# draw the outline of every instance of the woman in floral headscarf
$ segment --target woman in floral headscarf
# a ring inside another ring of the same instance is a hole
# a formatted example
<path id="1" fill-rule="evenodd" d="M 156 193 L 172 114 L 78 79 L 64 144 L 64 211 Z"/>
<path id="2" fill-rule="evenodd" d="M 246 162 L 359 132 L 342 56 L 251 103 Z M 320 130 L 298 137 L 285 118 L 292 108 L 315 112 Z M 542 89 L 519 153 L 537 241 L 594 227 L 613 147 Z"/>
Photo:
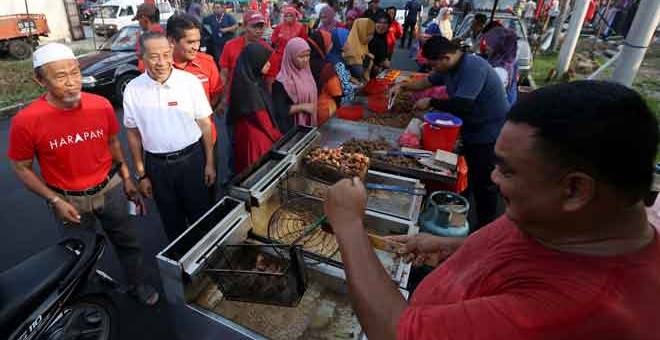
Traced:
<path id="1" fill-rule="evenodd" d="M 332 38 L 332 34 L 323 30 L 318 30 L 311 34 L 308 43 L 311 47 L 310 60 L 310 67 L 319 92 L 317 111 L 318 117 L 318 124 L 322 125 L 335 113 L 343 95 L 343 90 L 341 82 L 337 74 L 333 64 L 326 60 L 327 56 L 333 48 Z"/>
<path id="2" fill-rule="evenodd" d="M 271 60 L 272 65 L 270 66 L 275 68 L 272 72 L 279 71 L 281 65 L 285 47 L 289 40 L 295 37 L 299 37 L 303 39 L 307 39 L 307 27 L 298 21 L 301 15 L 293 6 L 285 6 L 282 11 L 282 22 L 276 26 L 271 35 L 271 41 L 275 51 L 273 58 Z"/>
<path id="3" fill-rule="evenodd" d="M 345 105 L 354 101 L 357 87 L 352 81 L 351 74 L 342 55 L 343 53 L 343 49 L 348 39 L 349 33 L 348 29 L 338 28 L 332 32 L 332 47 L 327 54 L 326 59 L 333 67 L 341 83 L 343 95 L 342 94 L 341 104 Z"/>

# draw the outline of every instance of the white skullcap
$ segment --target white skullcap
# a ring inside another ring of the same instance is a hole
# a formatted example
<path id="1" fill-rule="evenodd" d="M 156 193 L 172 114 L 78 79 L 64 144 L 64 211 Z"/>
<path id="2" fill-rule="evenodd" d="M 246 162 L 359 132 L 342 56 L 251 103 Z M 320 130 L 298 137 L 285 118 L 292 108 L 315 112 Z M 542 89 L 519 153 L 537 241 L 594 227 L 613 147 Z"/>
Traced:
<path id="1" fill-rule="evenodd" d="M 57 61 L 62 60 L 72 59 L 76 59 L 74 54 L 70 47 L 60 43 L 49 43 L 38 48 L 33 54 L 33 68 L 36 68 L 48 63 Z"/>

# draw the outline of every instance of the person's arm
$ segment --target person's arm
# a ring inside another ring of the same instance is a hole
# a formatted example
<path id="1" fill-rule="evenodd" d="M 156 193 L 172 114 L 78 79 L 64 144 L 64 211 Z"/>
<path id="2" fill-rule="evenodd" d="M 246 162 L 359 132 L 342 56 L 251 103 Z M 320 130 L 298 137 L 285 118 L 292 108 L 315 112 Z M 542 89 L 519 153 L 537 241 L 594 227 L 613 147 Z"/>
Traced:
<path id="1" fill-rule="evenodd" d="M 424 78 L 420 80 L 415 82 L 409 83 L 404 83 L 400 85 L 400 89 L 403 90 L 419 91 L 427 89 L 433 86 L 429 80 L 427 79 L 429 78 Z"/>
<path id="2" fill-rule="evenodd" d="M 215 141 L 212 132 L 212 118 L 213 111 L 207 99 L 202 86 L 200 82 L 194 80 L 190 85 L 190 92 L 193 102 L 195 115 L 195 119 L 202 133 L 202 141 L 204 149 L 206 162 L 204 172 L 205 183 L 208 187 L 215 183 L 216 173 L 214 154 L 213 150 Z"/>
<path id="3" fill-rule="evenodd" d="M 464 117 L 472 113 L 475 105 L 474 100 L 466 98 L 457 97 L 453 97 L 446 100 L 442 100 L 433 98 L 430 100 L 430 104 L 434 109 L 445 112 L 449 112 L 456 115 L 460 117 Z"/>
<path id="4" fill-rule="evenodd" d="M 123 181 L 124 191 L 128 199 L 132 201 L 141 208 L 143 205 L 143 201 L 139 194 L 136 186 L 131 177 L 130 171 L 124 156 L 118 134 L 110 135 L 109 142 L 109 148 L 113 161 L 120 164 L 119 174 Z"/>
<path id="5" fill-rule="evenodd" d="M 325 212 L 336 236 L 339 246 L 346 274 L 350 299 L 361 325 L 370 339 L 392 340 L 396 339 L 397 327 L 401 316 L 408 304 L 376 255 L 368 238 L 362 222 L 366 206 L 366 190 L 360 180 L 356 178 L 343 180 L 331 187 L 328 191 L 328 197 L 325 203 Z"/>
<path id="6" fill-rule="evenodd" d="M 52 190 L 37 176 L 32 167 L 33 165 L 33 159 L 28 160 L 16 161 L 11 161 L 12 168 L 21 182 L 24 184 L 27 189 L 47 200 L 52 206 L 56 214 L 66 222 L 71 223 L 80 223 L 80 219 L 81 217 L 76 208 Z"/>
<path id="7" fill-rule="evenodd" d="M 202 133 L 202 140 L 204 148 L 206 162 L 205 169 L 205 183 L 208 187 L 215 183 L 215 172 L 216 174 L 213 148 L 214 142 L 211 125 L 212 123 L 210 117 L 207 116 L 206 118 L 196 119 L 197 123 L 199 126 Z"/>

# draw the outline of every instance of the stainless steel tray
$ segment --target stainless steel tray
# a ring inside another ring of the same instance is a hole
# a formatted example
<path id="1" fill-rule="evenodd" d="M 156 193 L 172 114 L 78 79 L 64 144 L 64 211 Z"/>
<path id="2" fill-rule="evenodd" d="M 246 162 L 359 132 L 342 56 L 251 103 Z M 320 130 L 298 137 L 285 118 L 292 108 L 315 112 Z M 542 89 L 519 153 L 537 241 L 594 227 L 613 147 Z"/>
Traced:
<path id="1" fill-rule="evenodd" d="M 368 190 L 368 194 L 367 209 L 373 211 L 410 221 L 416 223 L 421 209 L 422 197 L 410 195 L 405 193 L 374 190 Z M 286 187 L 290 190 L 304 193 L 316 197 L 324 199 L 328 188 L 327 184 L 301 175 L 305 171 L 300 171 L 291 176 L 286 179 Z M 372 170 L 369 170 L 366 177 L 368 183 L 382 184 L 396 186 L 408 189 L 419 188 L 424 188 L 424 185 L 417 179 L 409 178 Z"/>
<path id="2" fill-rule="evenodd" d="M 276 190 L 278 183 L 292 170 L 296 163 L 294 156 L 272 151 L 265 155 L 255 164 L 235 177 L 231 182 L 229 188 L 229 194 L 233 197 L 237 198 L 249 204 L 250 207 L 260 205 L 272 195 Z"/>
<path id="3" fill-rule="evenodd" d="M 157 259 L 181 266 L 186 274 L 193 276 L 204 265 L 207 255 L 221 244 L 227 242 L 238 243 L 245 239 L 250 228 L 249 221 L 249 216 L 244 203 L 230 197 L 224 197 L 166 248 L 157 255 Z"/>
<path id="4" fill-rule="evenodd" d="M 317 128 L 298 125 L 286 134 L 278 141 L 273 145 L 272 150 L 282 153 L 293 155 L 296 159 L 297 162 L 301 156 L 307 153 L 312 146 L 317 143 L 320 137 L 320 133 Z"/>

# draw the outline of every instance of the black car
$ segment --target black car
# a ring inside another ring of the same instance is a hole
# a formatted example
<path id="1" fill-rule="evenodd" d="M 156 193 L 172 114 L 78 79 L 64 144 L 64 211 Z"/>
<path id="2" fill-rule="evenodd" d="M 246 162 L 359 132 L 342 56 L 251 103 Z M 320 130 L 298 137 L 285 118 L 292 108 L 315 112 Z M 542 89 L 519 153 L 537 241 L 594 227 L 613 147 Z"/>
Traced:
<path id="1" fill-rule="evenodd" d="M 98 51 L 79 56 L 79 60 L 82 74 L 82 85 L 84 91 L 100 94 L 108 98 L 121 102 L 126 85 L 134 78 L 141 74 L 137 69 L 138 59 L 136 53 L 136 46 L 140 32 L 140 27 L 137 25 L 130 25 L 123 28 L 101 46 Z"/>

